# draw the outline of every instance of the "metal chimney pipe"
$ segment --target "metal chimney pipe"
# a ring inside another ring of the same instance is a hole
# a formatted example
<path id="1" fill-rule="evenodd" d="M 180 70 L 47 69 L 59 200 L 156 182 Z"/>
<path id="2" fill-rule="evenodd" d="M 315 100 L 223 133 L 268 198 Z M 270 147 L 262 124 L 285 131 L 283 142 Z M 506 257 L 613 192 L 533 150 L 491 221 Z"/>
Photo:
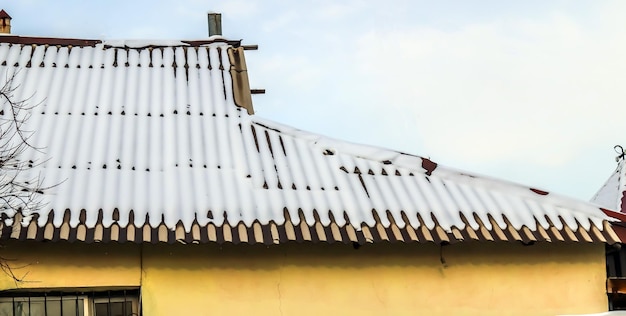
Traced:
<path id="1" fill-rule="evenodd" d="M 209 36 L 220 35 L 222 35 L 221 17 L 221 13 L 208 13 L 208 22 Z"/>

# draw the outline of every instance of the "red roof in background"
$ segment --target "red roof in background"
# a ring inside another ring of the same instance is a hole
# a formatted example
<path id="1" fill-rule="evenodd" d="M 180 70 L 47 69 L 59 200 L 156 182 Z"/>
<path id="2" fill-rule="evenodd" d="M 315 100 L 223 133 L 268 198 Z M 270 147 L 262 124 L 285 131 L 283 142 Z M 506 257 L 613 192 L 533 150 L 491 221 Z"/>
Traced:
<path id="1" fill-rule="evenodd" d="M 623 223 L 626 223 L 626 214 L 619 212 L 614 211 L 603 208 L 600 209 L 608 216 L 618 220 Z"/>
<path id="2" fill-rule="evenodd" d="M 7 18 L 12 19 L 11 17 L 6 11 L 2 9 L 1 11 L 0 9 L 0 18 Z"/>

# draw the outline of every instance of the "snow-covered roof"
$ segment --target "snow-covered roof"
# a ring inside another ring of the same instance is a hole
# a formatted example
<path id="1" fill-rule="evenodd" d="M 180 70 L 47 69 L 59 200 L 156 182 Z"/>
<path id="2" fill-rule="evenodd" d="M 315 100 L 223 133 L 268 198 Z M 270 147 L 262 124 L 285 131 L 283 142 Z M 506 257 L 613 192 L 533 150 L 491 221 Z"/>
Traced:
<path id="1" fill-rule="evenodd" d="M 24 176 L 41 176 L 50 187 L 43 195 L 44 208 L 31 213 L 3 210 L 3 237 L 19 239 L 87 241 L 214 242 L 278 243 L 290 241 L 339 241 L 343 242 L 410 241 L 452 242 L 468 240 L 615 242 L 619 240 L 601 209 L 591 204 L 508 182 L 474 175 L 441 166 L 428 159 L 376 147 L 353 144 L 302 131 L 251 115 L 234 103 L 233 64 L 227 52 L 235 48 L 226 40 L 170 42 L 78 42 L 73 45 L 59 40 L 52 46 L 22 38 L 17 41 L 0 44 L 0 78 L 9 78 L 15 73 L 16 97 L 42 103 L 33 111 L 27 127 L 35 132 L 29 142 L 42 151 L 30 150 L 23 158 L 35 164 Z"/>
<path id="2" fill-rule="evenodd" d="M 626 161 L 622 155 L 618 159 L 617 167 L 607 180 L 593 197 L 591 202 L 608 209 L 623 213 L 626 213 Z"/>

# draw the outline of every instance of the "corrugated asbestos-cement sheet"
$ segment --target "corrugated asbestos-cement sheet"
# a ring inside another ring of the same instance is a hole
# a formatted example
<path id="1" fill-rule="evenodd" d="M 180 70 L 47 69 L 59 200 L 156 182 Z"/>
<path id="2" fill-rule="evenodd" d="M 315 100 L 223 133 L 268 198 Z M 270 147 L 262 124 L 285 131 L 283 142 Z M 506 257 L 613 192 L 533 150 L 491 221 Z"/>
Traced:
<path id="1" fill-rule="evenodd" d="M 15 239 L 101 241 L 280 243 L 288 241 L 350 242 L 405 241 L 455 242 L 463 240 L 576 241 L 613 243 L 619 240 L 600 208 L 588 203 L 503 181 L 473 175 L 440 166 L 428 159 L 379 148 L 352 144 L 301 131 L 250 115 L 234 104 L 227 42 L 192 44 L 180 42 L 107 42 L 86 46 L 0 44 L 0 78 L 14 77 L 17 98 L 41 103 L 32 113 L 26 127 L 35 132 L 29 142 L 42 151 L 30 150 L 24 157 L 36 166 L 22 176 L 40 178 L 52 188 L 45 190 L 42 200 L 47 207 L 30 214 L 17 214 L 10 210 L 3 210 L 2 237 Z"/>
<path id="2" fill-rule="evenodd" d="M 618 210 L 623 213 L 626 212 L 626 161 L 622 155 L 618 159 L 618 164 L 616 169 L 600 189 L 591 200 L 592 203 L 596 204 L 608 209 Z"/>

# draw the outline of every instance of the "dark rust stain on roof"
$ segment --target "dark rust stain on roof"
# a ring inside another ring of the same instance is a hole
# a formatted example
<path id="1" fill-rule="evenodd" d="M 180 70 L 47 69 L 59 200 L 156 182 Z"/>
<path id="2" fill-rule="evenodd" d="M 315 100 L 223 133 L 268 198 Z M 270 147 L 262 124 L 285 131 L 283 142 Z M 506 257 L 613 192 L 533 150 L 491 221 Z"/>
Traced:
<path id="1" fill-rule="evenodd" d="M 622 195 L 620 202 L 620 210 L 622 213 L 626 213 L 626 191 L 624 191 L 623 190 Z"/>
<path id="2" fill-rule="evenodd" d="M 534 188 L 530 188 L 531 191 L 537 194 L 542 195 L 548 195 L 549 193 L 549 192 L 541 190 L 536 189 Z"/>
<path id="3" fill-rule="evenodd" d="M 426 171 L 426 175 L 430 176 L 435 169 L 436 169 L 438 165 L 434 162 L 426 158 L 422 158 L 422 168 Z"/>

